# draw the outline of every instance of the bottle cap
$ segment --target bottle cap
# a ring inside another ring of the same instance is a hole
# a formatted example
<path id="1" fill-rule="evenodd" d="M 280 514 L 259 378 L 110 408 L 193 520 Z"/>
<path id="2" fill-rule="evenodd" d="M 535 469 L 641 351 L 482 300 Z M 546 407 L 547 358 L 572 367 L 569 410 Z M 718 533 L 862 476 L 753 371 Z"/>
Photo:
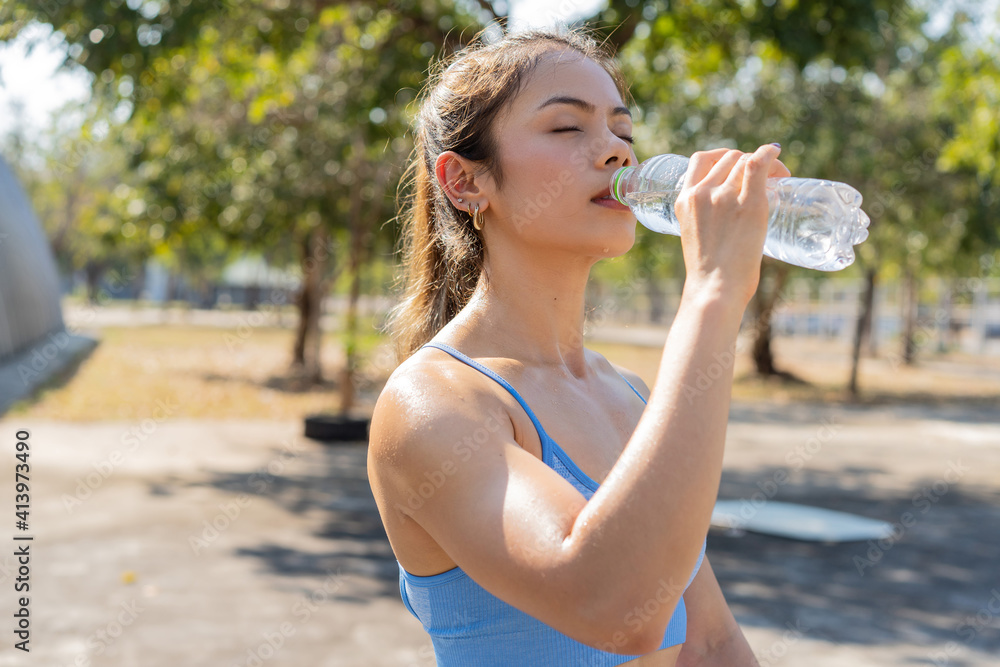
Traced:
<path id="1" fill-rule="evenodd" d="M 621 179 L 630 167 L 621 167 L 612 175 L 610 193 L 615 200 L 624 205 L 628 205 L 619 194 L 618 190 Z"/>

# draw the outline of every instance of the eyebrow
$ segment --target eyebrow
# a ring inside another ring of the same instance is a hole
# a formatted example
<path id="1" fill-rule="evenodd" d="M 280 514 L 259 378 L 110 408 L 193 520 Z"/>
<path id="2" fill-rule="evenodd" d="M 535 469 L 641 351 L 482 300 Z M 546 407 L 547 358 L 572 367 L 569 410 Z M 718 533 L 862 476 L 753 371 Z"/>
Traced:
<path id="1" fill-rule="evenodd" d="M 548 106 L 556 104 L 564 104 L 576 107 L 588 113 L 592 113 L 596 112 L 596 108 L 593 104 L 581 99 L 569 96 L 555 96 L 542 103 L 536 110 L 540 110 Z M 628 115 L 631 119 L 631 113 L 628 108 L 621 106 L 612 108 L 611 115 Z"/>

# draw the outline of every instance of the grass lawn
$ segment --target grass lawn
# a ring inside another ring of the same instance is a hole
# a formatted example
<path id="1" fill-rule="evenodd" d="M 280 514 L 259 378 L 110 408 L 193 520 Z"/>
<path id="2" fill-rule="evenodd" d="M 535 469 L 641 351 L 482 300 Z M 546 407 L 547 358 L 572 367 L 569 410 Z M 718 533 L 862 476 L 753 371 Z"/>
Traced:
<path id="1" fill-rule="evenodd" d="M 856 402 L 863 404 L 902 403 L 938 403 L 952 401 L 964 401 L 997 405 L 1000 400 L 1000 357 L 975 357 L 959 353 L 939 354 L 921 350 L 916 365 L 906 366 L 900 362 L 893 348 L 885 348 L 877 358 L 861 358 L 858 381 L 860 396 Z M 749 353 L 750 343 L 741 338 L 738 346 L 733 393 L 733 400 L 788 402 L 796 401 L 819 402 L 850 402 L 846 390 L 850 373 L 850 348 L 842 341 L 813 338 L 794 338 L 778 337 L 771 341 L 776 367 L 798 378 L 801 382 L 774 377 L 760 377 L 754 372 Z M 602 353 L 610 360 L 636 372 L 650 385 L 655 379 L 662 353 L 659 348 L 611 344 L 593 344 L 591 348 Z"/>
<path id="2" fill-rule="evenodd" d="M 14 406 L 8 415 L 63 420 L 139 420 L 169 408 L 169 418 L 297 419 L 308 413 L 336 411 L 339 407 L 338 383 L 342 357 L 341 343 L 335 334 L 325 336 L 323 353 L 325 384 L 307 387 L 290 369 L 293 333 L 286 329 L 263 327 L 242 332 L 232 329 L 176 325 L 153 326 L 107 327 L 101 330 L 99 347 L 74 372 L 57 379 L 35 397 Z M 995 403 L 1000 395 L 1000 358 L 970 358 L 955 354 L 947 356 L 924 354 L 921 363 L 911 369 L 883 358 L 862 360 L 860 380 L 863 402 L 936 402 L 954 400 Z M 777 338 L 774 344 L 777 365 L 805 381 L 800 383 L 754 377 L 744 344 L 739 349 L 733 396 L 735 400 L 800 401 L 836 402 L 845 400 L 844 390 L 849 372 L 849 349 L 840 341 Z M 393 364 L 388 340 L 373 334 L 361 340 L 360 351 L 365 356 L 357 381 L 357 412 L 369 412 Z M 661 348 L 599 343 L 589 346 L 637 373 L 652 386 L 661 357 Z"/>
<path id="3" fill-rule="evenodd" d="M 325 384 L 308 387 L 290 371 L 293 332 L 284 329 L 262 328 L 242 331 L 190 326 L 143 326 L 101 329 L 99 346 L 81 363 L 77 371 L 55 381 L 32 400 L 15 405 L 8 415 L 66 420 L 133 420 L 145 418 L 167 405 L 171 418 L 232 418 L 275 419 L 298 418 L 308 413 L 335 411 L 339 408 L 338 371 L 342 364 L 342 349 L 336 334 L 325 335 L 322 353 Z M 383 342 L 373 338 L 361 341 L 361 352 L 369 354 L 358 380 L 358 410 L 370 410 L 387 371 L 374 367 L 381 360 L 386 367 L 389 351 L 379 346 Z"/>

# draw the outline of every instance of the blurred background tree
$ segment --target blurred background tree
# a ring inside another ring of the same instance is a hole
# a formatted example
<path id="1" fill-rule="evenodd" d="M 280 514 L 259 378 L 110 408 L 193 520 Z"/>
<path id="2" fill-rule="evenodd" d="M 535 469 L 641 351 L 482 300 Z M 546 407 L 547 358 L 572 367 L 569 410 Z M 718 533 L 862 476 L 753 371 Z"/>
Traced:
<path id="1" fill-rule="evenodd" d="M 484 0 L 394 0 L 390 3 L 265 0 L 260 2 L 123 0 L 15 0 L 0 7 L 0 40 L 11 40 L 32 23 L 48 23 L 65 38 L 69 59 L 93 74 L 93 95 L 80 136 L 59 138 L 42 159 L 20 165 L 63 266 L 84 271 L 93 285 L 106 269 L 141 271 L 149 256 L 208 287 L 228 260 L 253 250 L 275 266 L 297 265 L 302 278 L 292 356 L 295 373 L 308 382 L 320 381 L 320 324 L 323 300 L 335 283 L 346 286 L 341 410 L 351 409 L 357 362 L 357 305 L 365 268 L 373 257 L 390 253 L 396 237 L 394 198 L 413 141 L 407 130 L 429 61 L 453 52 L 491 21 L 506 19 L 510 3 Z M 580 19 L 617 48 L 635 97 L 639 157 L 727 146 L 748 150 L 775 140 L 783 145 L 782 158 L 796 174 L 845 181 L 863 191 L 872 231 L 848 274 L 864 278 L 849 389 L 857 393 L 857 367 L 872 320 L 873 294 L 880 275 L 906 286 L 900 360 L 912 363 L 919 282 L 926 277 L 996 272 L 1000 134 L 996 112 L 1000 87 L 997 44 L 968 30 L 985 6 L 970 2 L 945 31 L 928 29 L 936 6 L 919 0 L 612 0 L 592 16 Z M 595 269 L 595 280 L 645 281 L 652 321 L 664 317 L 662 280 L 683 277 L 678 245 L 641 229 L 635 251 Z M 765 259 L 761 285 L 753 302 L 752 355 L 758 374 L 782 374 L 771 348 L 771 316 L 782 302 L 782 288 L 792 276 L 826 277 Z M 16 155 L 25 148 L 8 138 L 6 150 Z"/>
<path id="2" fill-rule="evenodd" d="M 352 406 L 356 357 L 356 313 L 361 271 L 376 242 L 392 243 L 393 233 L 383 225 L 393 214 L 393 196 L 410 144 L 406 136 L 406 104 L 415 97 L 431 55 L 458 42 L 450 33 L 470 35 L 479 27 L 472 15 L 447 3 L 401 2 L 385 8 L 376 3 L 224 3 L 90 2 L 13 3 L 4 9 L 2 39 L 11 39 L 30 21 L 46 21 L 67 37 L 70 57 L 94 73 L 94 95 L 106 113 L 90 115 L 83 134 L 100 126 L 129 161 L 118 168 L 119 182 L 111 187 L 124 213 L 111 231 L 125 237 L 137 227 L 159 259 L 188 273 L 220 268 L 231 253 L 258 249 L 272 263 L 285 264 L 298 257 L 303 283 L 296 302 L 300 314 L 292 361 L 307 381 L 320 382 L 320 323 L 322 303 L 342 265 L 348 270 L 350 299 L 345 319 L 345 374 L 341 382 L 341 410 Z"/>

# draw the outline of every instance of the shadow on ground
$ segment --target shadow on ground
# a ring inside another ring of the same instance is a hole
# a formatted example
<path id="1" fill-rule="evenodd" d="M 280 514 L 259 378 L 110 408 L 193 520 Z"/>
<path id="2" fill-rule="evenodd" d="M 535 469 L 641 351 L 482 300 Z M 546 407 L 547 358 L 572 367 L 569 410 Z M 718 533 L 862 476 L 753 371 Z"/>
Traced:
<path id="1" fill-rule="evenodd" d="M 259 389 L 267 389 L 288 394 L 304 394 L 316 392 L 325 392 L 335 397 L 341 388 L 341 380 L 339 371 L 335 377 L 325 377 L 318 381 L 304 374 L 301 369 L 290 367 L 286 372 L 271 375 L 262 380 L 243 376 L 210 372 L 190 373 L 203 382 L 229 385 L 236 384 Z M 353 380 L 356 394 L 374 403 L 386 382 L 384 377 L 373 378 L 363 373 L 357 373 Z"/>
<path id="2" fill-rule="evenodd" d="M 42 400 L 46 394 L 62 389 L 74 379 L 81 368 L 90 358 L 101 343 L 99 339 L 77 334 L 70 335 L 63 332 L 58 335 L 51 335 L 15 355 L 4 359 L 0 365 L 0 418 L 9 411 L 25 409 Z M 52 340 L 68 340 L 71 344 L 65 344 L 60 348 Z"/>
<path id="3" fill-rule="evenodd" d="M 299 550 L 264 540 L 259 546 L 238 550 L 237 555 L 258 560 L 267 571 L 281 575 L 322 577 L 332 573 L 356 576 L 370 581 L 373 594 L 398 597 L 398 567 L 383 527 L 367 478 L 367 447 L 362 443 L 323 445 L 319 452 L 320 463 L 310 466 L 310 474 L 291 474 L 263 469 L 250 473 L 215 472 L 208 481 L 192 483 L 188 486 L 210 486 L 226 492 L 265 498 L 293 514 L 318 513 L 322 516 L 322 526 L 313 536 L 329 541 L 330 549 L 320 552 Z M 338 594 L 331 597 L 344 601 L 357 601 L 349 594 Z M 276 450 L 272 461 L 281 461 L 281 452 Z M 164 493 L 164 488 L 150 488 L 151 493 Z"/>
<path id="4" fill-rule="evenodd" d="M 1000 653 L 1000 570 L 997 565 L 1000 546 L 1000 495 L 993 489 L 933 486 L 936 480 L 925 480 L 903 494 L 866 489 L 865 478 L 879 470 L 854 467 L 832 473 L 804 470 L 795 482 L 784 485 L 774 499 L 858 514 L 895 524 L 894 536 L 880 541 L 822 544 L 754 534 L 711 531 L 707 549 L 716 575 L 735 615 L 746 625 L 800 627 L 806 637 L 838 643 L 869 644 L 900 643 L 928 647 L 928 655 L 950 643 L 995 654 Z M 778 469 L 763 467 L 754 471 L 724 472 L 719 496 L 726 499 L 750 498 L 761 491 L 758 482 L 771 479 Z M 958 654 L 946 664 L 964 665 Z"/>
<path id="5" fill-rule="evenodd" d="M 881 470 L 855 466 L 834 472 L 805 471 L 781 487 L 775 499 L 854 513 L 900 525 L 895 537 L 883 541 L 824 544 L 712 529 L 708 539 L 708 555 L 732 610 L 743 626 L 799 629 L 805 637 L 837 643 L 871 645 L 898 643 L 928 647 L 928 654 L 952 642 L 967 648 L 1000 654 L 1000 574 L 997 564 L 1000 547 L 1000 495 L 995 490 L 953 486 L 939 495 L 932 492 L 916 503 L 913 498 L 934 484 L 929 479 L 905 493 L 891 493 L 867 484 L 865 479 Z M 216 474 L 207 484 L 224 491 L 265 497 L 293 514 L 321 512 L 322 526 L 314 535 L 330 542 L 329 550 L 306 552 L 264 540 L 257 547 L 241 549 L 236 555 L 259 561 L 267 571 L 287 576 L 322 575 L 335 570 L 370 579 L 375 595 L 398 597 L 398 571 L 366 479 L 366 447 L 358 444 L 323 446 L 321 465 L 308 475 Z M 723 473 L 719 497 L 729 499 L 750 498 L 759 491 L 758 482 L 774 477 L 777 467 Z M 365 602 L 347 592 L 337 599 L 350 602 Z M 915 518 L 907 528 L 900 522 L 907 511 Z M 962 666 L 961 656 L 953 656 L 948 665 Z"/>
<path id="6" fill-rule="evenodd" d="M 906 396 L 872 395 L 859 402 L 839 401 L 796 401 L 785 404 L 774 401 L 742 401 L 732 406 L 730 413 L 730 422 L 765 424 L 769 423 L 785 425 L 805 424 L 810 425 L 815 424 L 834 411 L 849 417 L 862 417 L 871 413 L 876 405 L 878 414 L 892 420 L 903 419 L 935 420 L 974 424 L 1000 423 L 1000 404 L 996 399 L 979 396 L 955 397 L 925 396 L 923 401 L 920 394 L 911 394 Z"/>

